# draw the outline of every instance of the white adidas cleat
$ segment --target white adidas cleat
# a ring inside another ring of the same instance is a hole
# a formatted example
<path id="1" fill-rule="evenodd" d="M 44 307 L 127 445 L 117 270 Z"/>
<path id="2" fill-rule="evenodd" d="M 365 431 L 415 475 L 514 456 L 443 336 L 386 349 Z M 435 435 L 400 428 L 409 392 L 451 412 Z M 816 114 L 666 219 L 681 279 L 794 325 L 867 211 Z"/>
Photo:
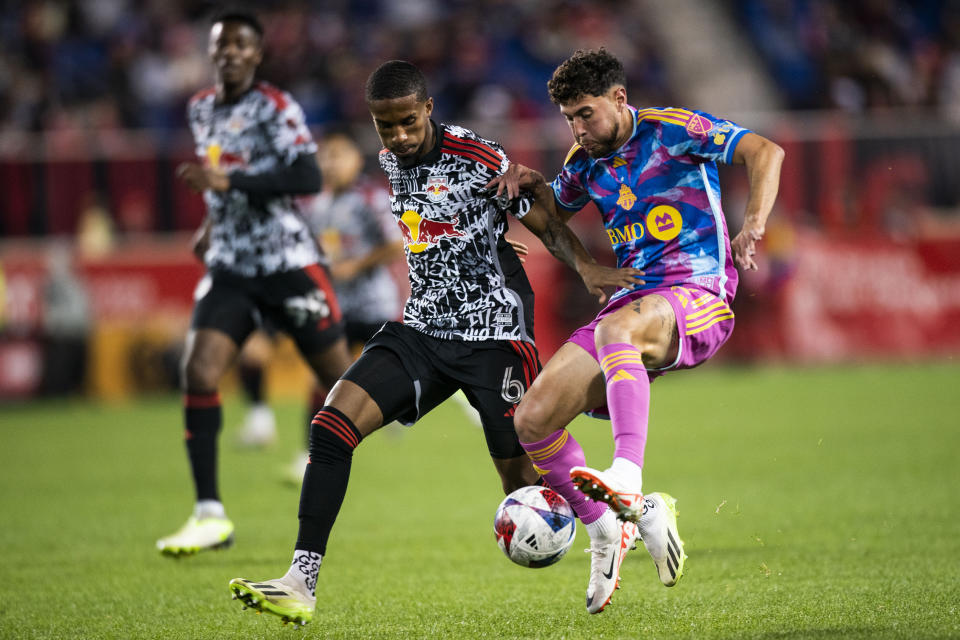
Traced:
<path id="1" fill-rule="evenodd" d="M 284 625 L 291 622 L 295 625 L 304 626 L 312 620 L 316 603 L 316 598 L 300 591 L 298 587 L 287 583 L 280 579 L 257 582 L 236 577 L 228 583 L 234 599 L 240 600 L 243 604 L 243 609 L 252 608 L 259 612 L 266 612 L 279 617 Z"/>
<path id="2" fill-rule="evenodd" d="M 571 468 L 570 473 L 571 480 L 579 490 L 594 501 L 607 503 L 620 519 L 637 522 L 642 514 L 643 496 L 640 491 L 634 491 L 617 478 L 611 470 L 601 471 L 586 466 L 576 466 Z"/>
<path id="3" fill-rule="evenodd" d="M 594 614 L 601 612 L 611 600 L 614 590 L 619 588 L 620 575 L 620 568 L 627 551 L 636 548 L 636 541 L 639 535 L 637 526 L 632 522 L 618 522 L 617 534 L 609 540 L 591 540 L 591 548 L 587 551 L 591 553 L 591 566 L 590 575 L 586 597 L 586 606 L 589 613 Z"/>
<path id="4" fill-rule="evenodd" d="M 252 406 L 247 412 L 243 426 L 238 436 L 238 442 L 242 447 L 260 448 L 272 445 L 276 439 L 277 435 L 276 420 L 273 410 L 265 404 Z"/>
<path id="5" fill-rule="evenodd" d="M 157 548 L 165 555 L 177 557 L 192 555 L 202 551 L 229 548 L 234 542 L 234 524 L 226 517 L 207 517 L 199 519 L 192 515 L 183 526 L 174 534 L 157 540 Z"/>
<path id="6" fill-rule="evenodd" d="M 676 507 L 676 499 L 667 494 L 656 492 L 647 495 L 643 500 L 642 516 L 639 521 L 639 530 L 644 544 L 654 561 L 661 581 L 667 587 L 673 587 L 682 577 L 686 556 L 677 527 L 677 518 L 679 514 Z"/>

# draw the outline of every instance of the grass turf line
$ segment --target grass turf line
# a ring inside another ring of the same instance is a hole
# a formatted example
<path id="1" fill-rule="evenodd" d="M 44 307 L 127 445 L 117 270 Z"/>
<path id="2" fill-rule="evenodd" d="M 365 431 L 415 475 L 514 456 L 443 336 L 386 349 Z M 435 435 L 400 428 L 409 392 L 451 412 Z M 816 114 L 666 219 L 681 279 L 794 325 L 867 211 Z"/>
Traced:
<path id="1" fill-rule="evenodd" d="M 680 529 L 690 556 L 683 581 L 673 589 L 662 588 L 646 551 L 631 552 L 622 567 L 623 586 L 601 616 L 586 615 L 587 539 L 581 527 L 573 551 L 556 566 L 536 571 L 513 566 L 498 552 L 491 520 L 502 495 L 479 429 L 471 427 L 454 404 L 443 405 L 411 430 L 376 433 L 357 449 L 348 494 L 321 571 L 318 612 L 304 636 L 335 638 L 677 638 L 944 638 L 960 636 L 960 505 L 957 461 L 960 365 L 939 364 L 801 369 L 711 367 L 664 377 L 654 385 L 645 490 L 667 490 L 679 499 Z M 153 541 L 180 526 L 191 510 L 192 493 L 181 435 L 179 399 L 169 396 L 110 408 L 83 402 L 48 402 L 0 408 L 3 442 L 0 454 L 0 638 L 271 638 L 282 632 L 277 620 L 240 611 L 225 586 L 231 577 L 276 578 L 286 570 L 296 533 L 298 491 L 281 485 L 279 475 L 302 438 L 300 405 L 277 405 L 282 439 L 268 451 L 241 451 L 232 445 L 243 409 L 235 400 L 227 404 L 221 445 L 221 493 L 238 530 L 235 548 L 178 561 L 159 556 Z M 606 465 L 612 449 L 608 424 L 580 417 L 571 428 L 595 466 Z"/>

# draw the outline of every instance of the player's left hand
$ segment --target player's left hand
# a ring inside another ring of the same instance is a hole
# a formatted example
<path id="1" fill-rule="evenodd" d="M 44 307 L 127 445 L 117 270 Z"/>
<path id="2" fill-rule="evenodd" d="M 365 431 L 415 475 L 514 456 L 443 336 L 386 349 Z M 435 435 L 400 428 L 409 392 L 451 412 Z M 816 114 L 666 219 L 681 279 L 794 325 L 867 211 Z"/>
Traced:
<path id="1" fill-rule="evenodd" d="M 595 264 L 580 267 L 580 274 L 586 287 L 591 294 L 596 296 L 601 304 L 607 301 L 607 295 L 604 289 L 608 287 L 626 288 L 631 289 L 646 282 L 642 278 L 644 271 L 634 268 L 613 268 Z"/>
<path id="2" fill-rule="evenodd" d="M 197 192 L 201 192 L 205 190 L 210 189 L 217 191 L 225 191 L 229 189 L 229 178 L 223 170 L 209 167 L 204 167 L 197 163 L 193 162 L 187 162 L 179 165 L 176 170 L 176 176 L 185 182 L 189 188 Z"/>
<path id="3" fill-rule="evenodd" d="M 492 191 L 496 188 L 494 195 L 498 197 L 505 193 L 511 200 L 519 195 L 521 190 L 532 190 L 537 183 L 545 181 L 542 174 L 526 166 L 511 162 L 504 173 L 494 178 L 484 186 L 485 190 Z"/>
<path id="4" fill-rule="evenodd" d="M 731 248 L 736 266 L 742 270 L 757 270 L 758 267 L 754 259 L 756 252 L 756 244 L 763 236 L 764 230 L 751 227 L 744 227 L 731 242 Z"/>

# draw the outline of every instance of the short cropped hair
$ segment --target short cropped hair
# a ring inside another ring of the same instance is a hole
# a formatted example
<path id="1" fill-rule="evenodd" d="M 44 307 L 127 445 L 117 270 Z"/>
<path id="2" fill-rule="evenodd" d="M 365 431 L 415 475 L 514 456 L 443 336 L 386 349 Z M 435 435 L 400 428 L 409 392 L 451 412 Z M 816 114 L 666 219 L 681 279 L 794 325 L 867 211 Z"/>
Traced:
<path id="1" fill-rule="evenodd" d="M 262 40 L 264 35 L 264 27 L 255 14 L 249 11 L 233 8 L 235 9 L 225 9 L 215 14 L 211 20 L 211 24 L 215 24 L 223 22 L 236 22 L 244 24 L 248 26 L 257 33 L 258 37 Z"/>
<path id="2" fill-rule="evenodd" d="M 398 60 L 392 60 L 382 64 L 368 77 L 365 87 L 365 98 L 368 103 L 376 100 L 400 98 L 415 94 L 417 101 L 422 102 L 427 101 L 428 95 L 425 77 L 418 67 L 409 62 Z"/>
<path id="3" fill-rule="evenodd" d="M 596 50 L 577 50 L 572 56 L 557 67 L 547 85 L 550 98 L 553 103 L 561 105 L 573 102 L 584 96 L 602 96 L 612 87 L 616 85 L 626 86 L 626 79 L 623 66 L 619 60 L 603 48 Z"/>

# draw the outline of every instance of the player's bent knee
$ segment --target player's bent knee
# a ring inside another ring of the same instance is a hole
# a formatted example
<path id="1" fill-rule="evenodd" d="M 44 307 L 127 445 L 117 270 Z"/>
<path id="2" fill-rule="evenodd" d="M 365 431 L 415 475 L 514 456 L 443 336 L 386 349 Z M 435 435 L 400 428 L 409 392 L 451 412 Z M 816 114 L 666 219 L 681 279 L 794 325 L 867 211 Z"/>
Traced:
<path id="1" fill-rule="evenodd" d="M 216 391 L 222 373 L 217 368 L 210 365 L 197 358 L 187 358 L 183 363 L 181 367 L 181 386 L 184 391 L 195 392 L 212 392 Z"/>
<path id="2" fill-rule="evenodd" d="M 605 318 L 598 323 L 595 332 L 595 343 L 598 348 L 604 345 L 618 343 L 632 343 L 637 329 L 635 322 L 629 322 L 624 318 L 613 315 Z"/>
<path id="3" fill-rule="evenodd" d="M 550 404 L 532 395 L 526 394 L 516 410 L 514 417 L 514 427 L 521 442 L 527 443 L 536 442 L 550 435 L 555 429 L 550 427 L 550 419 L 552 412 Z"/>

